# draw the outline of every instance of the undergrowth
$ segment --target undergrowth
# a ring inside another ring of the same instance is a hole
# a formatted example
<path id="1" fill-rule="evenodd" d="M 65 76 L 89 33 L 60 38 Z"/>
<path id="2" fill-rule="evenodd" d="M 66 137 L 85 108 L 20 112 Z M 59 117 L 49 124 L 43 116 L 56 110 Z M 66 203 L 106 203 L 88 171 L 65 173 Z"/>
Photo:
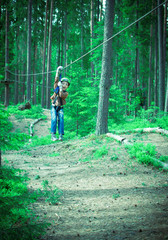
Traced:
<path id="1" fill-rule="evenodd" d="M 48 225 L 49 224 L 45 222 L 41 223 L 39 222 L 35 212 L 33 212 L 31 205 L 38 199 L 39 195 L 36 191 L 31 193 L 28 190 L 26 180 L 27 180 L 26 176 L 22 175 L 20 170 L 13 169 L 5 166 L 0 168 L 0 228 L 0 232 L 1 240 L 22 240 L 20 239 L 29 240 L 38 239 L 43 233 L 44 235 L 45 230 Z"/>
<path id="2" fill-rule="evenodd" d="M 161 156 L 159 157 L 155 146 L 149 143 L 145 145 L 144 143 L 135 143 L 132 145 L 127 145 L 126 148 L 131 158 L 139 162 L 147 165 L 151 165 L 157 167 L 157 168 L 161 168 L 162 166 L 162 161 L 163 163 L 168 161 L 168 157 L 166 156 Z"/>
<path id="3" fill-rule="evenodd" d="M 46 119 L 46 117 L 43 113 L 43 110 L 41 106 L 39 105 L 33 105 L 32 104 L 31 109 L 26 109 L 22 111 L 18 109 L 18 108 L 20 104 L 16 104 L 18 105 L 12 106 L 13 105 L 8 106 L 7 112 L 10 114 L 15 115 L 15 118 L 20 119 L 26 118 L 39 119 L 39 118 Z"/>
<path id="4" fill-rule="evenodd" d="M 1 104 L 0 106 L 0 137 L 1 147 L 0 145 L 1 150 L 17 150 L 21 147 L 28 141 L 29 137 L 27 134 L 23 133 L 15 133 L 11 132 L 12 127 L 12 123 L 8 120 L 9 116 L 9 114 L 4 108 Z"/>

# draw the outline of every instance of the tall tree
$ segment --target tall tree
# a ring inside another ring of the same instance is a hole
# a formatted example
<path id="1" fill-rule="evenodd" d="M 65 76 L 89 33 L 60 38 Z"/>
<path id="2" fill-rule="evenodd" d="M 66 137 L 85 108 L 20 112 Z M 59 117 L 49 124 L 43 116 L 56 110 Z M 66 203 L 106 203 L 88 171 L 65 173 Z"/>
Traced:
<path id="1" fill-rule="evenodd" d="M 64 14 L 65 14 L 64 19 L 64 64 L 65 68 L 67 64 L 67 53 L 66 55 L 67 49 L 67 31 L 68 27 L 67 20 L 67 16 L 68 12 L 66 7 Z M 65 3 L 67 7 L 67 2 L 68 4 L 67 0 L 65 0 Z M 65 75 L 66 73 L 66 69 L 64 71 Z"/>
<path id="2" fill-rule="evenodd" d="M 80 5 L 81 21 L 81 56 L 83 56 L 84 52 L 84 24 L 83 9 L 83 0 L 80 0 L 81 4 Z M 83 59 L 82 57 L 81 64 L 81 65 L 82 70 L 84 66 L 83 62 Z"/>
<path id="3" fill-rule="evenodd" d="M 166 70 L 167 63 L 166 58 L 166 44 L 167 30 L 167 26 L 168 22 L 167 17 L 167 2 L 165 3 L 165 7 L 164 12 L 165 10 L 164 17 L 164 33 L 163 44 L 164 52 L 163 50 L 164 56 L 164 62 L 165 66 L 164 66 Z M 168 112 L 168 75 L 167 73 L 167 77 L 166 92 L 165 103 L 165 107 L 164 111 L 167 112 Z"/>
<path id="4" fill-rule="evenodd" d="M 52 34 L 52 21 L 53 15 L 52 17 L 53 13 L 53 0 L 51 0 L 50 11 L 50 23 L 49 30 L 48 45 L 47 66 L 47 71 L 46 88 L 46 107 L 49 108 L 50 108 L 50 99 L 51 83 L 51 50 Z"/>
<path id="5" fill-rule="evenodd" d="M 164 14 L 163 5 L 158 8 L 158 39 L 159 57 L 159 107 L 161 111 L 164 111 L 165 95 L 165 71 L 164 62 L 163 45 L 163 19 Z M 158 5 L 162 3 L 162 0 L 158 0 Z"/>
<path id="6" fill-rule="evenodd" d="M 156 16 L 155 23 L 155 41 L 154 39 L 155 43 L 155 55 L 154 62 L 155 60 L 154 65 L 155 65 L 154 69 L 155 67 L 154 77 L 155 81 L 154 86 L 154 98 L 155 106 L 158 106 L 158 20 Z"/>
<path id="7" fill-rule="evenodd" d="M 27 36 L 27 100 L 30 101 L 31 99 L 31 74 L 30 76 L 31 72 L 31 26 L 32 10 L 32 0 L 29 0 L 28 3 L 28 19 Z"/>
<path id="8" fill-rule="evenodd" d="M 44 109 L 45 101 L 45 76 L 44 72 L 45 74 L 45 70 L 46 54 L 46 46 L 47 30 L 47 22 L 48 12 L 48 8 L 49 0 L 46 0 L 46 5 L 45 20 L 44 35 L 43 51 L 43 62 L 42 66 L 43 64 L 42 75 L 42 106 Z"/>
<path id="9" fill-rule="evenodd" d="M 150 32 L 150 39 L 149 54 L 149 70 L 148 85 L 148 107 L 150 107 L 151 103 L 151 98 L 152 82 L 152 45 L 153 29 L 153 23 L 151 23 Z"/>
<path id="10" fill-rule="evenodd" d="M 98 135 L 106 133 L 108 130 L 108 113 L 109 97 L 109 93 L 112 82 L 111 80 L 112 70 L 112 40 L 107 40 L 112 36 L 114 19 L 114 14 L 115 0 L 106 0 L 105 20 L 104 25 L 104 39 L 103 52 L 102 59 L 101 78 L 99 88 L 99 94 L 98 111 L 97 115 L 96 134 Z"/>
<path id="11" fill-rule="evenodd" d="M 94 0 L 91 0 L 91 4 L 90 19 L 90 34 L 91 48 L 91 50 L 93 45 L 94 31 L 94 7 L 95 3 Z M 93 80 L 94 70 L 94 63 L 92 59 L 91 64 L 91 77 Z M 93 51 L 91 54 L 93 60 Z"/>
<path id="12" fill-rule="evenodd" d="M 9 60 L 9 14 L 8 7 L 6 7 L 6 17 L 5 32 L 5 101 L 4 105 L 7 106 L 9 105 L 9 78 L 8 68 Z"/>

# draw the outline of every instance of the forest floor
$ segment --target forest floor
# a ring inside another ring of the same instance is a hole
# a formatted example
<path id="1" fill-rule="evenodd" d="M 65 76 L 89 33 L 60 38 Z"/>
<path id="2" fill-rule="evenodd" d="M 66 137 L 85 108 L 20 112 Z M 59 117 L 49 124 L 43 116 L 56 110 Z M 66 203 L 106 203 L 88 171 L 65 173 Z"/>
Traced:
<path id="1" fill-rule="evenodd" d="M 79 140 L 59 141 L 44 146 L 34 147 L 26 150 L 22 149 L 18 151 L 8 151 L 3 154 L 2 164 L 8 160 L 8 164 L 14 167 L 26 170 L 30 179 L 28 186 L 31 190 L 42 189 L 42 182 L 47 180 L 49 184 L 53 189 L 56 187 L 63 191 L 63 195 L 58 204 L 54 205 L 49 202 L 39 201 L 33 206 L 39 216 L 41 221 L 47 221 L 52 224 L 47 228 L 46 235 L 41 239 L 48 240 L 107 240 L 140 239 L 161 240 L 168 239 L 168 174 L 151 166 L 146 166 L 141 164 L 130 158 L 124 146 L 113 140 L 107 137 L 97 138 L 87 137 Z M 168 138 L 158 134 L 152 133 L 126 135 L 127 138 L 135 139 L 145 143 L 149 142 L 156 146 L 157 150 L 160 155 L 168 155 Z M 41 121 L 35 125 L 34 130 L 36 136 L 44 136 L 49 134 L 50 122 L 50 113 L 46 109 L 47 120 Z M 15 131 L 18 127 L 21 132 L 28 132 L 29 124 L 34 121 L 32 119 L 19 121 L 11 116 Z M 95 157 L 96 150 L 101 149 L 104 145 L 104 150 L 108 150 L 106 155 L 99 157 Z"/>

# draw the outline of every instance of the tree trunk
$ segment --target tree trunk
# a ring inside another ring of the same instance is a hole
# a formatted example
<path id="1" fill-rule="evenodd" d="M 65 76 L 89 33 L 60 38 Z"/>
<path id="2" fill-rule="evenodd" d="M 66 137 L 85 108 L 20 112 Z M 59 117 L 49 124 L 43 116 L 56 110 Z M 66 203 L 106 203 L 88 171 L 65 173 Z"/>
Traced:
<path id="1" fill-rule="evenodd" d="M 165 97 L 165 71 L 164 62 L 163 45 L 163 16 L 164 14 L 163 9 L 163 5 L 158 8 L 158 39 L 159 57 L 159 107 L 161 111 L 164 111 Z M 158 5 L 161 4 L 162 0 L 158 0 Z"/>
<path id="2" fill-rule="evenodd" d="M 164 34 L 163 45 L 164 51 L 163 49 L 164 57 L 164 62 L 165 66 L 164 66 L 166 70 L 166 63 L 167 65 L 166 58 L 166 45 L 167 29 L 167 3 L 165 3 L 165 7 L 164 11 L 165 9 L 164 20 Z M 167 81 L 166 90 L 167 88 L 166 92 L 165 105 L 164 111 L 167 112 L 168 112 L 168 73 L 167 75 Z"/>
<path id="3" fill-rule="evenodd" d="M 52 23 L 53 7 L 53 0 L 51 0 L 50 13 L 50 21 L 49 32 L 48 47 L 47 65 L 47 72 L 46 87 L 46 106 L 49 110 L 50 106 L 50 98 L 51 82 L 51 72 L 50 74 L 51 68 L 51 48 L 52 32 Z"/>
<path id="4" fill-rule="evenodd" d="M 36 69 L 35 65 L 36 67 L 37 57 L 37 45 L 35 41 L 34 46 L 34 59 L 33 74 L 34 72 L 33 79 L 33 104 L 36 105 L 37 103 L 37 93 L 36 95 L 37 91 L 37 86 L 36 82 L 37 80 L 35 72 L 36 74 Z"/>
<path id="5" fill-rule="evenodd" d="M 46 11 L 45 20 L 44 35 L 44 41 L 43 56 L 43 65 L 42 74 L 43 72 L 42 77 L 42 104 L 41 102 L 42 108 L 44 108 L 45 102 L 45 77 L 46 75 L 44 74 L 45 70 L 46 52 L 46 45 L 47 29 L 47 20 L 48 6 L 49 0 L 46 0 Z"/>
<path id="6" fill-rule="evenodd" d="M 18 68 L 16 68 L 15 71 L 15 89 L 14 92 L 15 90 L 14 98 L 14 102 L 16 106 L 18 103 L 19 96 L 18 89 Z"/>
<path id="7" fill-rule="evenodd" d="M 8 37 L 9 39 L 8 33 L 9 35 L 9 12 L 7 8 L 6 9 L 6 16 L 5 31 L 5 100 L 4 105 L 7 106 L 9 105 L 9 82 L 8 84 L 9 76 L 8 70 L 9 56 L 9 41 Z"/>
<path id="8" fill-rule="evenodd" d="M 32 10 L 32 0 L 29 0 L 28 3 L 28 23 L 27 40 L 27 75 L 28 73 L 27 78 L 27 101 L 30 101 L 31 99 L 31 74 L 30 76 L 31 72 L 31 26 Z"/>
<path id="9" fill-rule="evenodd" d="M 155 78 L 155 83 L 154 90 L 155 88 L 154 93 L 154 98 L 155 106 L 158 106 L 158 21 L 156 18 L 155 27 L 155 74 L 154 72 Z"/>
<path id="10" fill-rule="evenodd" d="M 18 58 L 19 54 L 19 44 L 18 40 L 19 32 L 19 27 L 17 27 L 16 32 L 16 58 L 15 73 L 15 88 L 14 93 L 15 91 L 14 96 L 14 102 L 16 106 L 18 103 L 19 98 L 18 87 L 18 68 L 19 56 Z"/>
<path id="11" fill-rule="evenodd" d="M 103 5 L 103 0 L 100 0 L 99 5 L 100 5 L 99 16 L 99 21 L 103 20 L 102 19 L 102 15 Z"/>
<path id="12" fill-rule="evenodd" d="M 64 34 L 65 32 L 64 39 L 64 65 L 66 68 L 67 65 L 67 53 L 66 55 L 67 48 L 66 50 L 67 46 L 67 10 L 66 9 L 64 15 L 65 13 L 64 21 Z M 64 71 L 65 75 L 66 73 L 66 69 Z M 66 6 L 67 4 L 67 0 L 66 1 Z"/>
<path id="13" fill-rule="evenodd" d="M 92 50 L 93 45 L 94 31 L 94 0 L 91 0 L 91 4 L 90 19 L 90 45 L 92 46 L 90 46 Z M 91 64 L 91 78 L 93 81 L 94 75 L 94 64 L 92 59 Z M 93 51 L 91 54 L 91 59 L 92 57 L 93 58 Z"/>
<path id="14" fill-rule="evenodd" d="M 81 56 L 83 56 L 84 52 L 84 32 L 83 28 L 84 24 L 83 13 L 83 0 L 81 0 L 81 4 L 80 8 L 81 14 Z M 83 70 L 84 65 L 83 64 L 83 57 L 81 60 L 81 67 Z"/>
<path id="15" fill-rule="evenodd" d="M 136 25 L 136 31 L 137 35 L 136 40 L 136 51 L 135 66 L 135 73 L 134 88 L 134 95 L 136 99 L 137 93 L 137 87 L 139 79 L 139 48 L 138 43 L 139 45 L 138 41 L 139 31 L 139 22 L 137 22 Z M 139 0 L 137 0 L 137 5 L 136 14 L 137 20 L 139 16 L 138 12 L 139 4 Z M 134 113 L 136 117 L 137 109 L 137 108 L 135 108 L 135 112 Z"/>
<path id="16" fill-rule="evenodd" d="M 149 55 L 149 71 L 148 86 L 148 109 L 151 105 L 151 97 L 152 81 L 152 45 L 153 29 L 153 24 L 151 24 L 150 29 L 150 40 Z"/>
<path id="17" fill-rule="evenodd" d="M 112 82 L 111 80 L 112 66 L 112 40 L 107 41 L 112 35 L 113 30 L 114 14 L 115 0 L 106 0 L 105 20 L 104 27 L 104 41 L 106 41 L 103 46 L 102 67 L 100 84 L 99 93 L 98 113 L 97 115 L 96 134 L 98 135 L 103 134 L 108 132 L 108 113 L 109 97 L 109 93 Z"/>

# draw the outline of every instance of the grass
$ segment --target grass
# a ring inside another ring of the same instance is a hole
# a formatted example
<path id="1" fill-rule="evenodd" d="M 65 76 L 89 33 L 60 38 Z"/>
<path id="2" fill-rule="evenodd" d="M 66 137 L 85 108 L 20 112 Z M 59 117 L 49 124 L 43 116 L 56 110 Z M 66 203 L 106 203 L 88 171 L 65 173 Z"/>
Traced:
<path id="1" fill-rule="evenodd" d="M 158 156 L 155 146 L 149 143 L 145 145 L 144 143 L 135 143 L 132 145 L 127 145 L 126 148 L 131 158 L 139 162 L 140 163 L 146 164 L 147 165 L 151 165 L 160 168 L 162 167 L 162 162 L 164 162 L 168 161 L 168 157 L 167 156 L 163 156 L 159 157 Z"/>
<path id="2" fill-rule="evenodd" d="M 50 203 L 54 205 L 58 204 L 58 203 L 60 200 L 63 194 L 62 190 L 61 190 L 55 186 L 54 187 L 54 188 L 50 186 L 48 180 L 43 180 L 42 184 L 43 188 L 43 194 L 45 198 L 45 201 Z"/>
<path id="3" fill-rule="evenodd" d="M 18 104 L 14 106 L 11 106 L 13 105 L 8 106 L 7 112 L 10 114 L 16 115 L 15 116 L 15 118 L 20 119 L 27 118 L 36 119 L 43 118 L 41 119 L 46 119 L 46 117 L 43 113 L 43 110 L 40 105 L 33 105 L 32 104 L 31 109 L 26 109 L 22 111 L 17 109 L 19 108 L 18 107 L 22 104 Z"/>
<path id="4" fill-rule="evenodd" d="M 120 194 L 116 193 L 118 194 L 113 194 L 112 198 L 115 199 L 119 198 L 120 196 Z"/>
<path id="5" fill-rule="evenodd" d="M 41 223 L 39 222 L 35 212 L 33 212 L 32 208 L 32 204 L 37 200 L 39 196 L 37 192 L 29 192 L 28 190 L 26 181 L 28 180 L 26 176 L 22 174 L 21 170 L 17 170 L 4 166 L 0 168 L 0 217 L 1 215 L 0 222 L 0 235 L 2 240 L 8 240 L 19 239 L 30 240 L 37 239 L 45 233 L 45 230 L 49 224 L 45 222 Z"/>
<path id="6" fill-rule="evenodd" d="M 57 153 L 55 152 L 48 155 L 50 157 L 55 157 L 60 156 L 60 153 Z"/>
<path id="7" fill-rule="evenodd" d="M 92 155 L 97 159 L 102 158 L 103 157 L 107 155 L 108 155 L 108 150 L 106 146 L 107 145 L 103 145 L 103 146 L 96 150 L 94 154 Z"/>
<path id="8" fill-rule="evenodd" d="M 28 118 L 46 118 L 43 113 L 41 106 L 34 106 L 29 110 L 20 111 L 18 108 L 19 104 L 15 106 L 9 106 L 6 112 L 1 108 L 0 116 L 2 116 L 1 121 L 1 135 L 2 141 L 1 149 L 4 150 L 17 149 L 24 148 L 29 155 L 29 150 L 33 147 L 51 144 L 51 143 L 55 144 L 51 140 L 50 135 L 43 137 L 34 136 L 30 142 L 30 137 L 23 133 L 11 133 L 10 130 L 12 126 L 10 122 L 6 124 L 6 120 L 10 114 L 14 114 L 17 119 Z M 117 124 L 109 121 L 109 131 L 113 132 L 127 130 L 131 130 L 136 128 L 157 127 L 161 127 L 168 130 L 168 116 L 163 115 L 159 119 L 155 113 L 156 111 L 153 106 L 152 108 L 146 111 L 142 109 L 142 110 L 138 112 L 138 116 L 133 119 L 128 118 L 122 123 Z M 82 147 L 89 148 L 94 146 L 94 150 L 92 150 L 92 158 L 100 159 L 108 155 L 109 149 L 107 146 L 115 140 L 108 138 L 105 135 L 97 136 L 94 134 L 89 134 L 85 142 Z M 147 165 L 152 164 L 157 165 L 156 161 L 153 160 L 157 158 L 157 154 L 154 148 L 149 145 L 145 147 L 140 145 L 135 145 L 128 149 L 130 156 L 135 159 L 139 162 L 147 164 Z M 69 139 L 80 139 L 75 132 L 69 132 L 68 129 L 65 135 L 65 142 Z M 111 157 L 111 161 L 116 161 L 118 158 L 118 156 L 115 152 Z M 162 162 L 167 162 L 167 157 L 163 156 L 158 159 Z M 87 162 L 91 160 L 88 156 L 83 159 L 78 160 L 80 161 Z M 53 153 L 48 156 L 55 157 L 59 156 L 59 153 Z M 137 133 L 137 135 L 141 133 Z"/>

